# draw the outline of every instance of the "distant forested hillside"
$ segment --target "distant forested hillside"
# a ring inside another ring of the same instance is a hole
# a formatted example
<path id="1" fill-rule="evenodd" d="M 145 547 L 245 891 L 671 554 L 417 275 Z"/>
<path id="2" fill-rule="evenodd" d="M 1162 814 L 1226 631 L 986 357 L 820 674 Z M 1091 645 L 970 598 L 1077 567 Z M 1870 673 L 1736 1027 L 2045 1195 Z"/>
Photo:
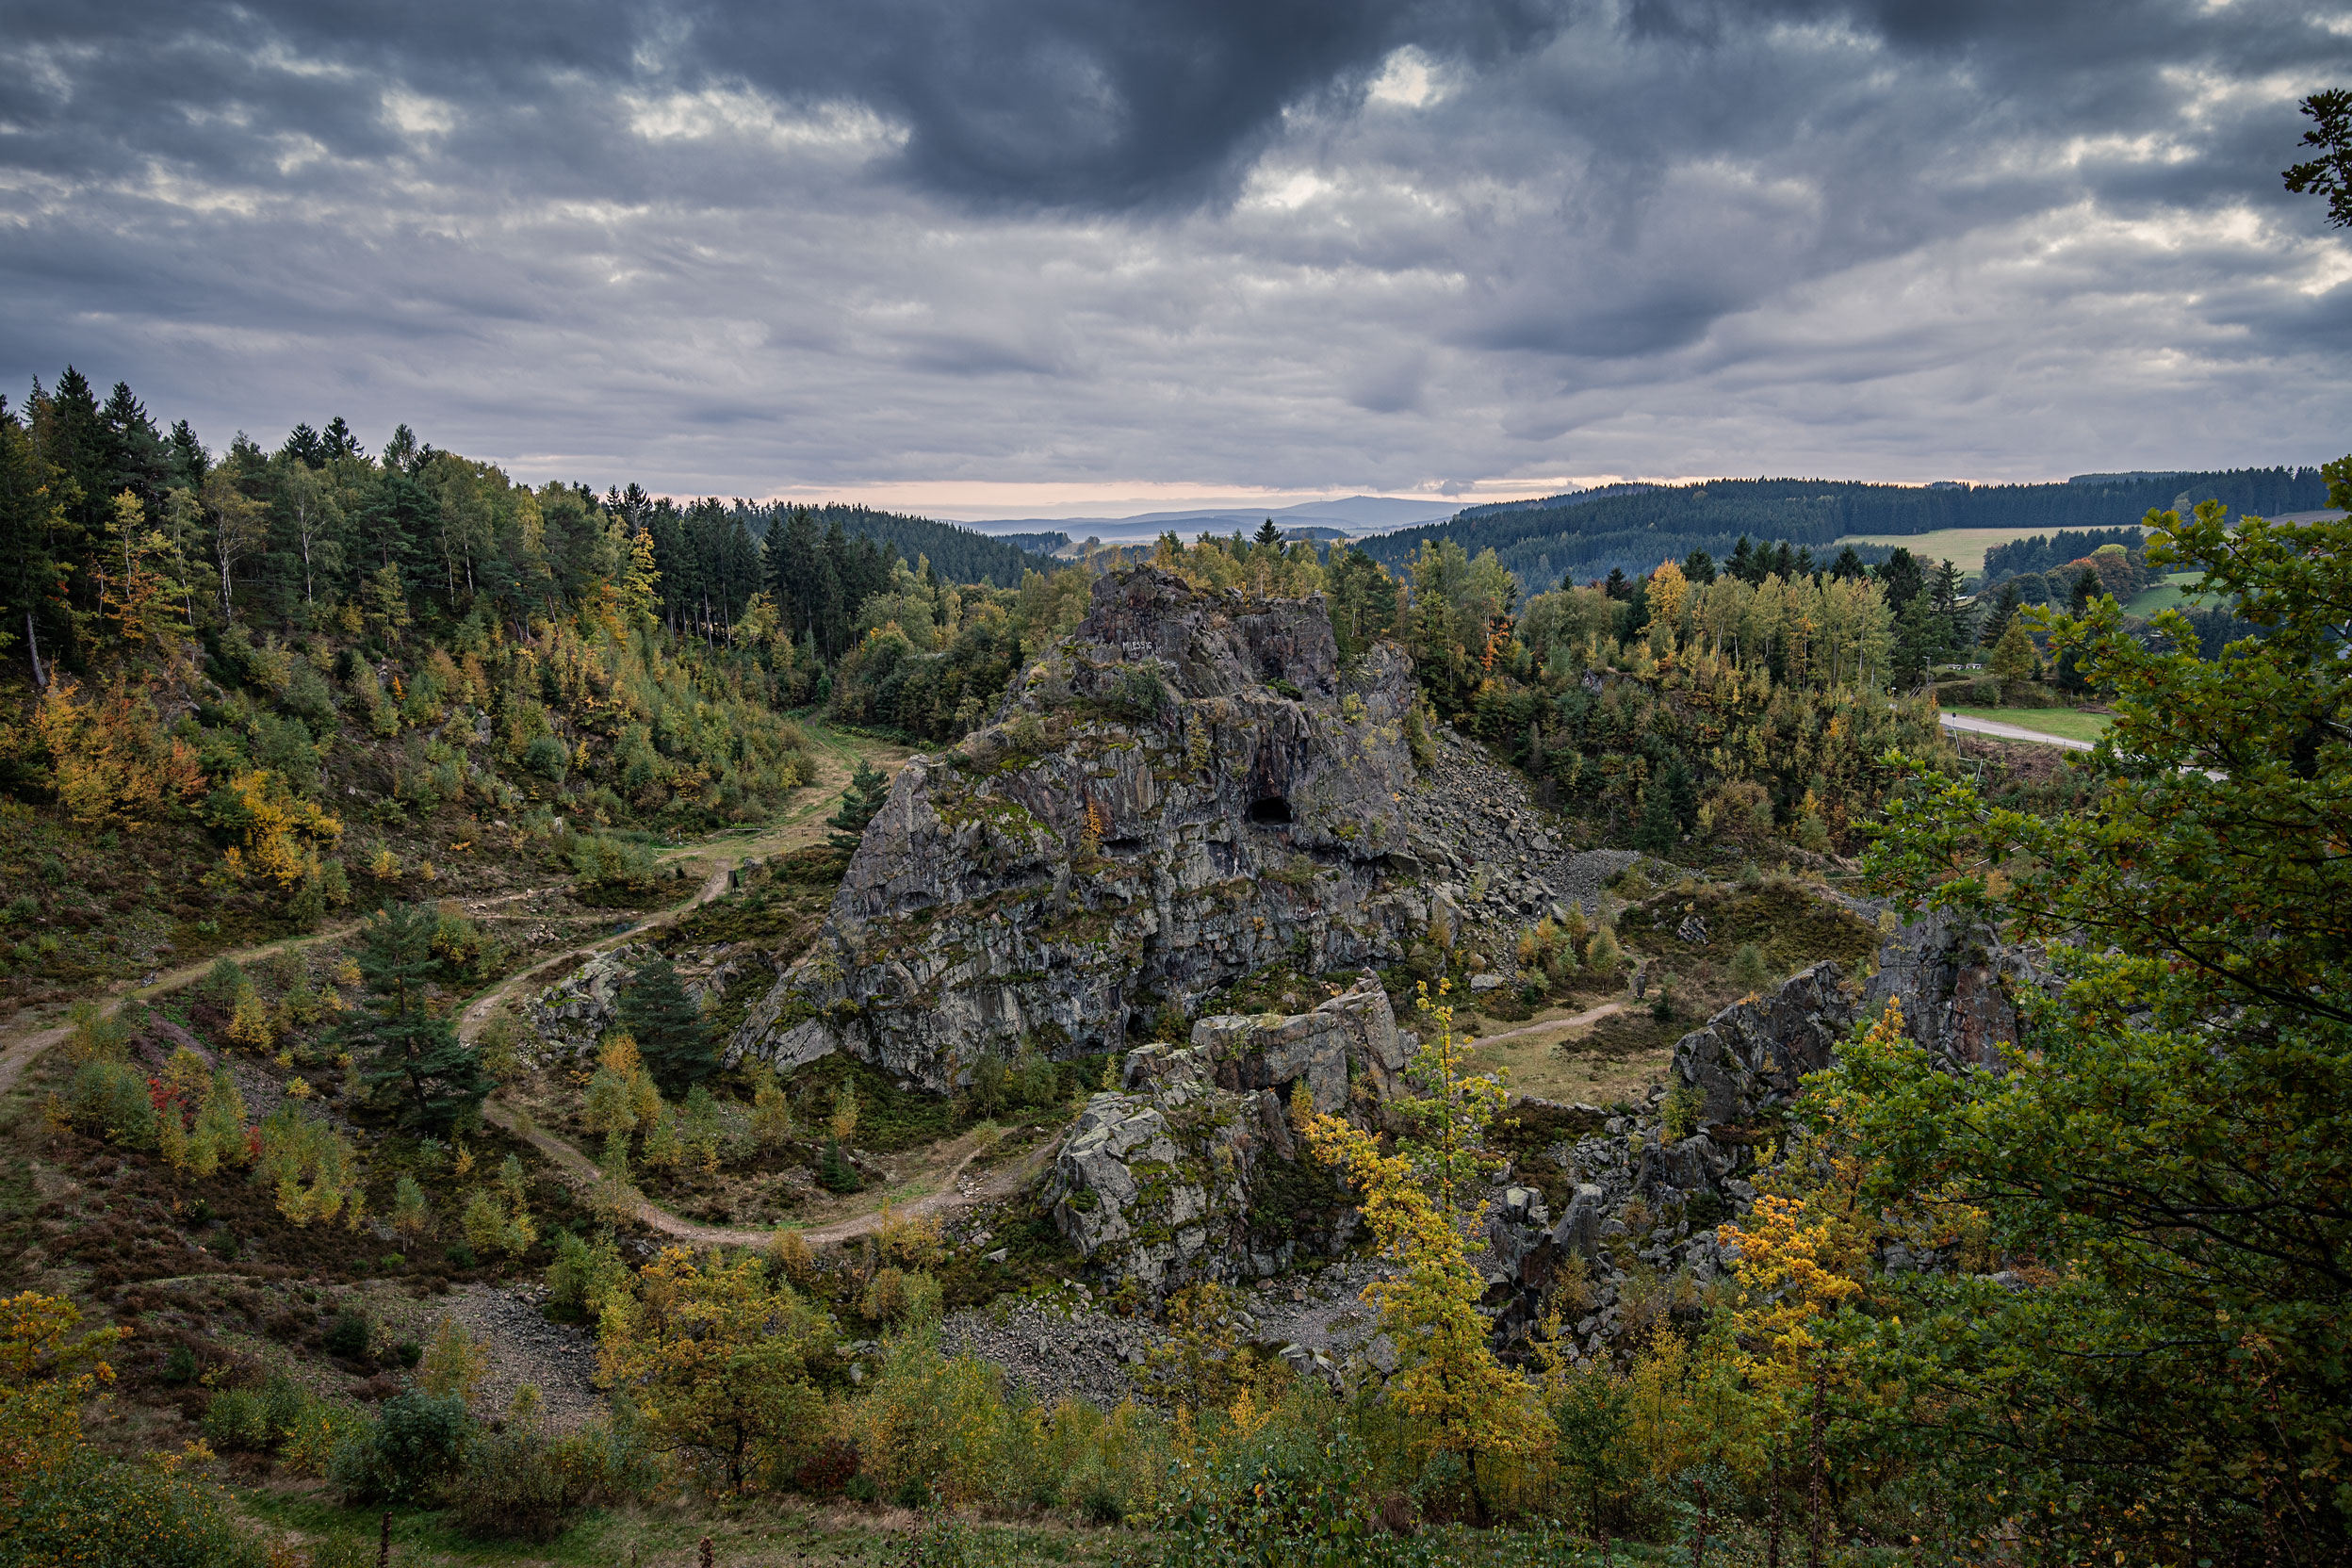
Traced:
<path id="1" fill-rule="evenodd" d="M 2002 527 L 2035 532 L 2136 525 L 2148 511 L 2216 498 L 2241 514 L 2274 514 L 2324 507 L 2327 487 L 2317 467 L 2254 469 L 2192 474 L 2084 476 L 2081 481 L 2054 484 L 1918 487 L 1812 480 L 1740 480 L 1643 489 L 1628 494 L 1563 496 L 1547 504 L 1472 509 L 1446 522 L 1399 531 L 1364 541 L 1365 553 L 1390 566 L 1405 564 L 1428 540 L 1451 539 L 1472 555 L 1491 547 L 1529 591 L 1604 578 L 1613 569 L 1638 575 L 1666 559 L 1681 560 L 1696 549 L 1726 557 L 1740 537 L 1819 547 L 1848 534 L 1919 534 L 1945 529 Z"/>
<path id="2" fill-rule="evenodd" d="M 1046 535 L 1023 535 L 1017 540 L 992 538 L 961 525 L 848 504 L 796 508 L 786 503 L 737 503 L 737 508 L 753 536 L 765 540 L 777 524 L 796 510 L 806 510 L 822 534 L 838 522 L 846 535 L 893 547 L 904 561 L 927 560 L 942 579 L 952 582 L 1017 587 L 1026 570 L 1052 570 L 1054 564 L 1044 558 L 1051 549 L 1034 550 Z"/>

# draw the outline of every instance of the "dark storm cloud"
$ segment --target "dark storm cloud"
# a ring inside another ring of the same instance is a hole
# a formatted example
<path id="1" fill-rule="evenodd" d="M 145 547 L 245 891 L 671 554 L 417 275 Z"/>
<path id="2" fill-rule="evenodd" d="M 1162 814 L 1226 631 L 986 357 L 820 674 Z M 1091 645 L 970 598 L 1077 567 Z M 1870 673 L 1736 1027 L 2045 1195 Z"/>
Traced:
<path id="1" fill-rule="evenodd" d="M 221 434 L 340 412 L 531 468 L 705 491 L 917 480 L 1129 480 L 1393 488 L 1460 475 L 1829 469 L 1915 477 L 2317 457 L 2343 422 L 2352 264 L 2276 176 L 2294 153 L 2296 94 L 2352 75 L 2352 31 L 2340 16 L 2272 0 L 2120 4 L 1935 0 L 879 0 L 874 4 L 0 4 L 0 371 L 14 384 L 72 359 Z"/>
<path id="2" fill-rule="evenodd" d="M 0 119 L 35 133 L 35 165 L 65 170 L 135 162 L 169 134 L 177 157 L 218 169 L 250 169 L 277 134 L 299 131 L 343 156 L 383 155 L 395 144 L 361 87 L 388 80 L 455 97 L 559 162 L 567 139 L 532 136 L 530 118 L 568 124 L 582 97 L 623 85 L 740 81 L 785 98 L 852 95 L 906 124 L 905 169 L 927 187 L 979 200 L 1121 208 L 1199 197 L 1217 188 L 1289 106 L 1343 86 L 1406 43 L 1478 62 L 1527 46 L 1551 24 L 1540 0 L 876 0 L 870 4 L 617 6 L 259 4 L 9 7 L 24 54 L 50 68 L 0 86 Z M 335 70 L 306 75 L 286 72 L 280 52 Z"/>

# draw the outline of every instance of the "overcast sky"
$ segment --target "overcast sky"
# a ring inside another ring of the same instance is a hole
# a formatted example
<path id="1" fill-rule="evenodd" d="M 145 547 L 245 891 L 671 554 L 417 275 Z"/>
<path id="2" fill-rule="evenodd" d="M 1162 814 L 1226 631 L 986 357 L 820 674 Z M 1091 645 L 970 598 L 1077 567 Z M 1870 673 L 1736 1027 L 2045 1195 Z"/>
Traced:
<path id="1" fill-rule="evenodd" d="M 629 482 L 678 494 L 845 495 L 944 513 L 1144 510 L 1215 497 L 1348 493 L 1527 494 L 1607 477 L 1794 473 L 1903 480 L 2046 478 L 2092 469 L 2314 462 L 2352 449 L 2352 240 L 2280 186 L 2311 90 L 2352 83 L 2352 9 L 2271 0 L 887 0 L 689 4 L 450 0 L 0 0 L 0 386 L 14 398 L 70 361 L 222 445 L 238 427 L 273 446 L 293 421 L 346 415 L 372 449 L 395 423 L 525 477 Z"/>

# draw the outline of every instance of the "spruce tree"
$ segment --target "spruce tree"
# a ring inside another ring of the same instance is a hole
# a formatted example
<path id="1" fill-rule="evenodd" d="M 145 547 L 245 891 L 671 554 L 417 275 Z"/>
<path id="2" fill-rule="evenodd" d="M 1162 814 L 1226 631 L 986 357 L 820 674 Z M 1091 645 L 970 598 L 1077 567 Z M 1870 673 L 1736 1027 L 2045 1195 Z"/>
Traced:
<path id="1" fill-rule="evenodd" d="M 396 1109 L 401 1126 L 440 1135 L 473 1117 L 491 1085 L 479 1065 L 477 1053 L 461 1041 L 450 1021 L 429 1005 L 432 985 L 444 967 L 432 943 L 438 917 L 429 906 L 393 904 L 384 906 L 366 927 L 356 961 L 368 995 L 360 1015 L 335 1033 L 361 1065 L 361 1080 L 369 1102 Z"/>
<path id="2" fill-rule="evenodd" d="M 828 825 L 839 831 L 829 836 L 834 848 L 855 851 L 866 827 L 887 799 L 890 784 L 888 776 L 861 758 L 850 785 L 843 792 L 840 808 L 827 821 Z"/>
<path id="3" fill-rule="evenodd" d="M 700 1008 L 687 994 L 667 956 L 657 956 L 636 970 L 619 1003 L 622 1026 L 634 1037 L 641 1058 L 663 1091 L 677 1098 L 715 1070 L 715 1054 Z"/>

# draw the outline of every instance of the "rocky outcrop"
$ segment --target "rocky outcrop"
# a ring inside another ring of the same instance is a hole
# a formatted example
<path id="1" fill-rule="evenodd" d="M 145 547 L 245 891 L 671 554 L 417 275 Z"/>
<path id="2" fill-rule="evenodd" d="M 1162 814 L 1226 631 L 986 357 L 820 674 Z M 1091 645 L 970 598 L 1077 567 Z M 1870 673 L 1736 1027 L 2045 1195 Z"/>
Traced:
<path id="1" fill-rule="evenodd" d="M 1167 1007 L 1190 1013 L 1200 998 L 1278 962 L 1308 974 L 1396 961 L 1438 915 L 1458 928 L 1473 913 L 1528 917 L 1576 892 L 1576 858 L 1505 774 L 1446 741 L 1431 778 L 1417 773 L 1406 737 L 1413 694 L 1405 655 L 1383 644 L 1343 667 L 1321 598 L 1250 603 L 1144 567 L 1100 580 L 1080 628 L 1015 678 L 994 721 L 943 755 L 911 760 L 857 850 L 818 942 L 748 1014 L 728 1050 L 791 1066 L 844 1048 L 935 1092 L 965 1080 L 980 1056 L 1037 1049 L 1060 1057 L 1123 1048 Z M 1484 794 L 1441 799 L 1475 775 Z"/>
<path id="2" fill-rule="evenodd" d="M 1369 1125 L 1376 1105 L 1394 1097 L 1418 1041 L 1414 1034 L 1398 1030 L 1388 999 L 1375 978 L 1367 974 L 1353 988 L 1306 1014 L 1209 1017 L 1194 1024 L 1190 1044 L 1206 1050 L 1217 1086 L 1233 1092 L 1278 1092 L 1286 1106 L 1289 1085 L 1304 1081 L 1316 1113 L 1348 1112 Z"/>
<path id="3" fill-rule="evenodd" d="M 1708 1125 L 1739 1124 L 1795 1097 L 1804 1075 L 1829 1066 L 1837 1047 L 1858 1022 L 1881 1017 L 1890 1003 L 1900 1004 L 1905 1033 L 1955 1068 L 1997 1067 L 2002 1048 L 2018 1040 L 2020 1022 L 2014 999 L 2020 989 L 2044 983 L 2036 952 L 1991 942 L 1981 930 L 1932 912 L 1888 935 L 1881 945 L 1878 967 L 1866 982 L 1849 979 L 1836 963 L 1821 963 L 1797 973 L 1770 995 L 1730 1005 L 1676 1043 L 1673 1073 L 1699 1094 L 1698 1120 Z"/>
<path id="4" fill-rule="evenodd" d="M 617 1017 L 619 996 L 636 969 L 655 956 L 649 944 L 626 943 L 590 956 L 560 980 L 529 998 L 523 1005 L 530 1037 L 536 1039 L 542 1052 L 577 1055 L 591 1052 Z"/>
<path id="5" fill-rule="evenodd" d="M 2018 1042 L 2022 1024 L 2014 999 L 2049 982 L 2039 950 L 1996 942 L 1983 927 L 1931 910 L 1894 933 L 1881 945 L 1879 967 L 1863 994 L 1862 1017 L 1877 1018 L 1890 1000 L 1901 1004 L 1906 1034 L 1956 1068 L 1991 1067 L 2000 1064 L 2001 1049 Z"/>
<path id="6" fill-rule="evenodd" d="M 1063 1142 L 1041 1196 L 1065 1238 L 1105 1277 L 1133 1280 L 1155 1296 L 1184 1282 L 1275 1275 L 1301 1256 L 1332 1251 L 1353 1229 L 1353 1210 L 1325 1172 L 1305 1164 L 1289 1121 L 1290 1092 L 1303 1085 L 1317 1112 L 1375 1119 L 1411 1054 L 1415 1037 L 1397 1030 L 1386 995 L 1371 977 L 1305 1015 L 1203 1018 L 1186 1046 L 1147 1045 L 1128 1054 L 1120 1091 L 1094 1095 Z"/>
<path id="7" fill-rule="evenodd" d="M 1737 1124 L 1752 1120 L 1761 1109 L 1792 1100 L 1805 1074 L 1828 1067 L 1834 1050 L 1860 1015 L 1860 987 L 1851 986 L 1838 963 L 1824 962 L 1801 971 L 1770 994 L 1729 1005 L 1675 1044 L 1673 1073 L 1699 1093 L 1698 1120 L 1709 1124 Z"/>

